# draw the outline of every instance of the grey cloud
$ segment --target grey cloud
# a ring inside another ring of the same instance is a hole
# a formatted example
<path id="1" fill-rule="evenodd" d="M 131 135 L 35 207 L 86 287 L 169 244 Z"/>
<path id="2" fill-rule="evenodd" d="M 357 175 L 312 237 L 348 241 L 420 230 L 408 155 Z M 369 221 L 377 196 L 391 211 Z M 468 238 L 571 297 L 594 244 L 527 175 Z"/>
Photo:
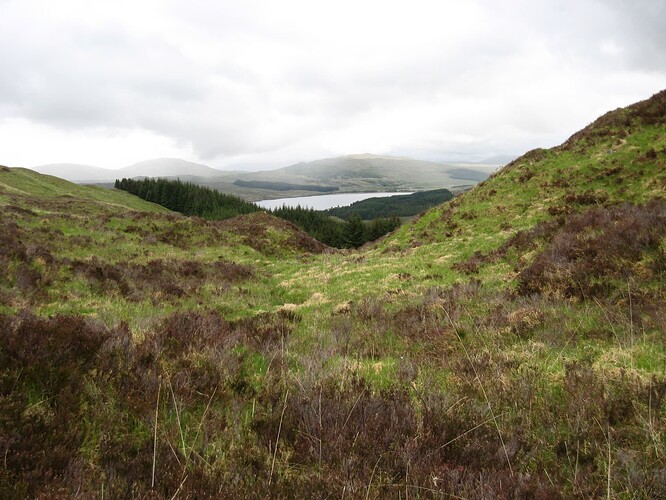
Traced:
<path id="1" fill-rule="evenodd" d="M 640 68 L 648 70 L 661 71 L 666 67 L 666 30 L 664 25 L 666 18 L 666 3 L 659 0 L 640 0 L 636 1 L 618 0 L 607 0 L 607 2 L 615 11 L 619 20 L 617 28 L 620 35 L 627 45 L 631 61 Z"/>
<path id="2" fill-rule="evenodd" d="M 617 73 L 654 72 L 662 76 L 666 67 L 666 32 L 661 25 L 666 16 L 665 2 L 615 0 L 501 3 L 488 0 L 475 3 L 485 17 L 454 41 L 432 34 L 432 43 L 410 45 L 415 25 L 396 32 L 388 47 L 407 46 L 412 51 L 395 54 L 378 52 L 379 60 L 372 59 L 378 47 L 364 50 L 363 29 L 372 38 L 372 23 L 382 19 L 355 20 L 350 32 L 339 26 L 340 47 L 332 43 L 320 56 L 317 43 L 329 43 L 312 37 L 314 27 L 307 25 L 309 19 L 284 25 L 240 3 L 175 2 L 163 7 L 164 16 L 175 16 L 182 30 L 178 33 L 131 30 L 119 22 L 96 26 L 38 23 L 34 26 L 0 21 L 0 72 L 11 77 L 0 80 L 0 109 L 5 116 L 16 116 L 62 128 L 142 128 L 192 146 L 201 159 L 211 159 L 284 150 L 325 150 L 327 134 L 343 134 L 368 116 L 377 117 L 367 127 L 380 127 L 398 119 L 396 109 L 422 109 L 423 123 L 440 128 L 424 131 L 421 143 L 392 145 L 397 150 L 419 151 L 433 156 L 445 148 L 463 155 L 485 148 L 501 151 L 500 129 L 514 150 L 557 138 L 557 131 L 582 118 L 584 99 L 599 89 L 597 82 Z M 183 39 L 210 52 L 210 61 L 202 62 L 182 45 Z M 455 27 L 456 18 L 441 18 L 442 34 Z M 603 44 L 617 44 L 618 54 L 603 54 Z M 425 127 L 417 121 L 392 128 L 396 130 Z M 457 134 L 475 138 L 466 144 L 449 139 Z M 273 50 L 270 57 L 261 53 Z"/>
<path id="3" fill-rule="evenodd" d="M 5 54 L 0 58 L 1 72 L 14 76 L 0 98 L 22 110 L 27 116 L 58 124 L 62 122 L 66 124 L 93 125 L 103 122 L 119 126 L 131 126 L 137 106 L 196 100 L 201 98 L 204 90 L 198 79 L 192 73 L 188 63 L 174 48 L 155 40 L 137 40 L 119 32 L 88 32 L 67 34 L 56 31 L 50 35 L 54 37 L 53 46 L 23 46 L 15 44 L 12 48 L 13 58 Z"/>

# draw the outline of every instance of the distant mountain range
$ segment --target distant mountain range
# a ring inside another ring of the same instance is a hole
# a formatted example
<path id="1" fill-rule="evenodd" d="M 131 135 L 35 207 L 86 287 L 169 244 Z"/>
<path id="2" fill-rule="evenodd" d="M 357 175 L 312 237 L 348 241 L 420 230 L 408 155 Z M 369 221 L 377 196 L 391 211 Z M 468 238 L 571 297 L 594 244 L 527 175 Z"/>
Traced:
<path id="1" fill-rule="evenodd" d="M 503 166 L 511 162 L 517 158 L 517 155 L 497 155 L 483 160 L 475 163 L 482 164 L 487 164 Z"/>
<path id="2" fill-rule="evenodd" d="M 89 182 L 109 181 L 114 180 L 117 171 L 88 165 L 64 163 L 57 163 L 39 166 L 31 169 L 40 173 L 55 176 L 69 181 L 81 183 Z"/>
<path id="3" fill-rule="evenodd" d="M 229 173 L 212 168 L 205 165 L 191 162 L 176 158 L 160 158 L 140 162 L 120 169 L 108 169 L 86 165 L 63 163 L 43 165 L 32 169 L 38 172 L 55 176 L 78 183 L 87 183 L 112 182 L 116 179 L 122 178 L 145 177 L 177 177 L 181 176 L 214 177 Z"/>
<path id="4" fill-rule="evenodd" d="M 174 158 L 162 158 L 144 161 L 119 169 L 106 169 L 93 166 L 63 163 L 46 165 L 34 168 L 38 172 L 55 176 L 78 183 L 107 184 L 121 178 L 151 177 L 178 178 L 241 196 L 252 201 L 275 198 L 310 195 L 325 192 L 349 192 L 416 191 L 445 188 L 452 189 L 467 187 L 486 179 L 500 164 L 460 163 L 444 164 L 404 157 L 386 156 L 367 154 L 357 154 L 300 163 L 274 170 L 254 172 L 218 170 L 205 165 Z"/>
<path id="5" fill-rule="evenodd" d="M 361 190 L 374 191 L 409 190 L 435 189 L 444 187 L 449 188 L 457 185 L 473 184 L 486 178 L 498 166 L 467 163 L 445 164 L 404 157 L 387 156 L 367 154 L 358 154 L 300 163 L 268 172 L 258 172 L 243 174 L 243 180 L 269 180 L 297 184 L 317 184 L 339 187 L 341 191 L 357 191 Z"/>

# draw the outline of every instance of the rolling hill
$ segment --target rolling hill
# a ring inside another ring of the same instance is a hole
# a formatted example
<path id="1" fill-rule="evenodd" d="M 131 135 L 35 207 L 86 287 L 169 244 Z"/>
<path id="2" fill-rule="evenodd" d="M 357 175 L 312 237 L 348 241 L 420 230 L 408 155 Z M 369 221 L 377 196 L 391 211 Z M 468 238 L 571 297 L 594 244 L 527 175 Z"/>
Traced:
<path id="1" fill-rule="evenodd" d="M 38 166 L 32 169 L 40 173 L 55 176 L 70 181 L 80 183 L 111 182 L 115 179 L 115 171 L 110 169 L 86 165 L 67 163 L 58 163 Z"/>
<path id="2" fill-rule="evenodd" d="M 268 180 L 298 184 L 318 184 L 338 187 L 341 192 L 364 191 L 424 190 L 442 188 L 448 188 L 466 183 L 471 185 L 486 178 L 497 166 L 493 165 L 459 164 L 443 164 L 403 157 L 384 156 L 368 154 L 358 154 L 319 160 L 297 164 L 268 172 L 247 173 L 242 176 L 242 180 Z"/>
<path id="3" fill-rule="evenodd" d="M 0 202 L 10 204 L 15 201 L 24 206 L 28 207 L 32 203 L 50 202 L 56 200 L 71 204 L 79 204 L 92 203 L 116 209 L 117 208 L 149 212 L 168 213 L 166 209 L 154 203 L 149 203 L 122 191 L 104 189 L 99 187 L 78 185 L 54 176 L 40 174 L 30 169 L 1 167 L 3 174 L 0 178 Z"/>
<path id="4" fill-rule="evenodd" d="M 376 217 L 386 217 L 395 216 L 408 218 L 416 215 L 436 205 L 440 204 L 453 198 L 453 193 L 446 189 L 439 189 L 414 193 L 407 195 L 398 195 L 386 197 L 378 197 L 370 198 L 353 203 L 348 206 L 337 207 L 325 210 L 326 214 L 344 219 L 348 219 L 353 215 L 357 215 L 365 220 L 371 220 Z"/>
<path id="5" fill-rule="evenodd" d="M 356 251 L 330 252 L 286 223 L 261 213 L 215 222 L 144 210 L 155 207 L 109 190 L 96 190 L 18 169 L 0 168 L 0 442 L 4 453 L 0 475 L 1 497 L 110 496 L 374 497 L 533 498 L 605 497 L 658 498 L 666 497 L 666 334 L 666 95 L 666 90 L 635 105 L 609 112 L 556 148 L 531 150 L 471 190 L 427 212 L 379 242 Z M 372 169 L 363 158 L 350 160 L 371 179 Z"/>
<path id="6" fill-rule="evenodd" d="M 204 178 L 224 176 L 228 173 L 203 165 L 176 158 L 160 158 L 139 162 L 120 169 L 106 169 L 92 166 L 62 163 L 45 165 L 33 168 L 38 172 L 59 177 L 76 183 L 109 183 L 121 178 L 148 177 L 177 177 L 186 178 L 191 177 Z"/>
<path id="7" fill-rule="evenodd" d="M 205 178 L 218 177 L 224 175 L 229 175 L 229 173 L 200 164 L 195 163 L 176 158 L 160 158 L 139 162 L 127 167 L 120 169 L 116 172 L 117 178 L 128 177 L 126 178 L 139 177 L 200 177 Z"/>
<path id="8" fill-rule="evenodd" d="M 474 164 L 441 164 L 408 158 L 364 154 L 331 158 L 298 164 L 270 171 L 252 172 L 223 171 L 176 158 L 164 158 L 144 161 L 117 170 L 71 164 L 55 164 L 36 167 L 36 171 L 80 183 L 97 184 L 109 184 L 116 179 L 142 177 L 155 177 L 178 178 L 216 189 L 222 192 L 240 196 L 249 201 L 277 198 L 314 195 L 327 192 L 400 191 L 426 190 L 444 188 L 468 188 L 487 177 L 498 165 Z"/>

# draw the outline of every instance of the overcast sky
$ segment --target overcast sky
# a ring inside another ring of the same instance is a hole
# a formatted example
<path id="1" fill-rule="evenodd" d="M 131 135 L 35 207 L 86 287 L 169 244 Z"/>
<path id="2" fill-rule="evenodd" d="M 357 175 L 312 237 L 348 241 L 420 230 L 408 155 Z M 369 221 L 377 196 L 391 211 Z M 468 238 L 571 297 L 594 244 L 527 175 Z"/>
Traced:
<path id="1" fill-rule="evenodd" d="M 421 0 L 400 1 L 184 0 L 0 0 L 0 164 L 30 167 L 48 163 L 69 162 L 116 168 L 154 157 L 178 157 L 220 168 L 276 167 L 326 157 L 358 153 L 406 155 L 431 160 L 481 160 L 488 157 L 556 145 L 606 111 L 641 100 L 666 87 L 666 0 L 499 1 Z"/>

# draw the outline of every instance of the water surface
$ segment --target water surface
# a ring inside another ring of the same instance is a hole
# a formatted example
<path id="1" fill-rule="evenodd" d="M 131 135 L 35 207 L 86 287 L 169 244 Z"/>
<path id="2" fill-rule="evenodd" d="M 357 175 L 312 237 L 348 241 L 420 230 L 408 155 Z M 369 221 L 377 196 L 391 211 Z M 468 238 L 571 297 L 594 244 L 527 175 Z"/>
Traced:
<path id="1" fill-rule="evenodd" d="M 324 210 L 335 207 L 351 205 L 352 203 L 374 197 L 385 197 L 399 195 L 408 195 L 412 192 L 367 192 L 365 193 L 341 193 L 322 195 L 264 200 L 255 203 L 261 207 L 268 209 L 278 208 L 284 206 L 293 207 L 300 206 L 304 208 L 312 208 L 316 210 Z"/>

